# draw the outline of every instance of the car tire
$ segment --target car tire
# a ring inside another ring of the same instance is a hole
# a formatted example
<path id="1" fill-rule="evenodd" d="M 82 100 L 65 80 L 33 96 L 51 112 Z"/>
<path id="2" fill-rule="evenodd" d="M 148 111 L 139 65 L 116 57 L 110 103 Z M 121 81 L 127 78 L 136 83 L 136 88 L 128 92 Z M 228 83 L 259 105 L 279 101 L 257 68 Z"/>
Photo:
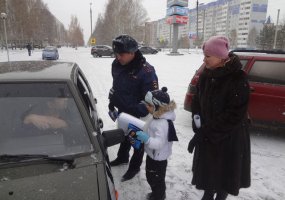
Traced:
<path id="1" fill-rule="evenodd" d="M 93 57 L 96 58 L 94 57 L 98 57 L 100 56 L 96 53 L 93 53 Z"/>

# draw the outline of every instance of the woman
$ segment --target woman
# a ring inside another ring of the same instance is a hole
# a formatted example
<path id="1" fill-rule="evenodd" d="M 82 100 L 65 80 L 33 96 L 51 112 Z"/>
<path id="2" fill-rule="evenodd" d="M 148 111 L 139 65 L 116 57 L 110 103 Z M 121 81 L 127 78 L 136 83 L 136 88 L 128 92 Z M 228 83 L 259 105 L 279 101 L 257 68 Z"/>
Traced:
<path id="1" fill-rule="evenodd" d="M 229 53 L 229 44 L 228 39 L 222 36 L 213 36 L 203 44 L 204 62 L 206 66 L 199 79 L 197 86 L 197 93 L 194 95 L 191 107 L 192 109 L 192 117 L 196 117 L 201 124 L 193 122 L 193 129 L 195 133 L 194 137 L 189 142 L 188 150 L 191 154 L 195 146 L 192 170 L 193 174 L 192 184 L 198 189 L 204 190 L 204 194 L 202 200 L 218 200 L 225 200 L 228 194 L 238 195 L 240 188 L 245 188 L 250 186 L 250 139 L 248 129 L 248 124 L 247 111 L 249 99 L 249 86 L 246 73 L 240 69 L 242 66 L 237 55 Z"/>

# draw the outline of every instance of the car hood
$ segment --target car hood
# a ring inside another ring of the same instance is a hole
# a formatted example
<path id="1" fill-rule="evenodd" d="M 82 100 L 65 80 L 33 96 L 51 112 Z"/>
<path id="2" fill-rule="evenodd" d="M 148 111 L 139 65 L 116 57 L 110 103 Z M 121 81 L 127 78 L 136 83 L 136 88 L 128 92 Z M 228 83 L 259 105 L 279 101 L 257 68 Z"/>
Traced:
<path id="1" fill-rule="evenodd" d="M 22 199 L 36 200 L 47 199 L 59 200 L 66 199 L 70 200 L 87 199 L 100 199 L 98 189 L 98 181 L 97 171 L 98 165 L 104 165 L 100 162 L 95 163 L 92 159 L 86 157 L 79 161 L 75 159 L 75 168 L 70 168 L 66 167 L 64 162 L 39 162 L 27 163 L 16 166 L 4 167 L 0 165 L 0 193 L 1 199 L 15 199 L 13 200 Z M 102 169 L 102 166 L 98 167 Z"/>

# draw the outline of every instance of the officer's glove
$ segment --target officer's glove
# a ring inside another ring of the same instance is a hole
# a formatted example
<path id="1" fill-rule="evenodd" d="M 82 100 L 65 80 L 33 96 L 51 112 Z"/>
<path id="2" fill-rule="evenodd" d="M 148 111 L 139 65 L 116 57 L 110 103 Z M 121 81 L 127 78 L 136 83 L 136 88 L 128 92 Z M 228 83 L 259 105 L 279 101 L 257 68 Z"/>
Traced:
<path id="1" fill-rule="evenodd" d="M 114 110 L 113 111 L 109 110 L 108 115 L 109 113 L 110 118 L 115 122 L 118 116 L 118 112 L 114 107 Z"/>

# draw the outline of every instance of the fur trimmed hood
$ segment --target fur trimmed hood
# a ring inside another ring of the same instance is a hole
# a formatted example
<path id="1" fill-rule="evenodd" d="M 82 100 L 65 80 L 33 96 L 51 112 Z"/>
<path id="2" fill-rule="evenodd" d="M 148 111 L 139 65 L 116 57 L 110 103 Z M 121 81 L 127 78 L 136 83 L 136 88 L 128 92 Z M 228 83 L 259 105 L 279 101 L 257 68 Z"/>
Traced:
<path id="1" fill-rule="evenodd" d="M 154 112 L 153 115 L 154 118 L 162 118 L 162 115 L 168 112 L 173 111 L 175 111 L 173 110 L 177 108 L 175 107 L 177 107 L 175 102 L 173 99 L 169 104 L 164 106 L 160 106 L 157 111 Z M 166 118 L 168 119 L 167 116 Z M 163 118 L 165 118 L 164 116 Z"/>

